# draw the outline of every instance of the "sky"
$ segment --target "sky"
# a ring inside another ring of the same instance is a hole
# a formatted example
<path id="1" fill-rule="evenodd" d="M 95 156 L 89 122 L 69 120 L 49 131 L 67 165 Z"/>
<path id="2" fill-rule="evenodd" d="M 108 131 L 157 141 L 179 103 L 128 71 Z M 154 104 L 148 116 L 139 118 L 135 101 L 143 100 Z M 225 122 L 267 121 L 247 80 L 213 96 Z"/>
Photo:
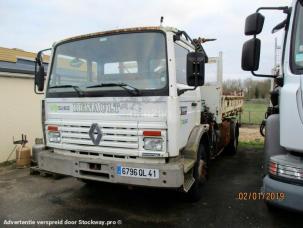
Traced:
<path id="1" fill-rule="evenodd" d="M 0 47 L 18 48 L 28 51 L 36 51 L 50 47 L 54 42 L 71 36 L 112 29 L 141 26 L 151 26 L 160 24 L 160 16 L 164 17 L 164 26 L 172 26 L 185 31 L 192 37 L 216 38 L 217 41 L 205 44 L 204 48 L 209 56 L 217 56 L 219 51 L 223 51 L 223 79 L 245 79 L 251 77 L 250 73 L 241 71 L 241 53 L 243 43 L 251 37 L 244 37 L 244 28 L 245 18 L 259 7 L 264 6 L 286 6 L 291 4 L 290 0 L 164 0 L 93 0 L 50 0 L 46 1 L 36 0 L 0 0 Z M 260 37 L 262 41 L 260 73 L 269 73 L 274 63 L 274 37 L 277 36 L 280 43 L 283 34 L 281 32 L 275 35 L 270 34 L 271 29 L 286 17 L 280 12 L 262 13 L 266 16 L 263 32 Z"/>

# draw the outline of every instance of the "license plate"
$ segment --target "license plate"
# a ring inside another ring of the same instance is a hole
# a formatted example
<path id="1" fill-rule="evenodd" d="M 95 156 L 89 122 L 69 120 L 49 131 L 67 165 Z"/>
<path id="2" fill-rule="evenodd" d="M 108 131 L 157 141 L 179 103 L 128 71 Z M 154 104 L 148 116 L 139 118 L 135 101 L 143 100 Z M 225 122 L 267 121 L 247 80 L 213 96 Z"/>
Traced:
<path id="1" fill-rule="evenodd" d="M 145 178 L 158 179 L 159 177 L 159 171 L 160 170 L 156 169 L 136 168 L 120 166 L 117 166 L 117 175 L 122 176 L 134 177 L 139 178 Z"/>

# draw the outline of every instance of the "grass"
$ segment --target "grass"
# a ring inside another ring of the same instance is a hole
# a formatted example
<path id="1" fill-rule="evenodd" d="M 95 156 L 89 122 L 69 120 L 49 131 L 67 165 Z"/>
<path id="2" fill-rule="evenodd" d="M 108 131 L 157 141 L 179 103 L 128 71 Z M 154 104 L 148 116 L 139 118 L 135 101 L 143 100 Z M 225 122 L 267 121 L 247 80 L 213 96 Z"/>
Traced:
<path id="1" fill-rule="evenodd" d="M 256 140 L 254 141 L 247 141 L 241 142 L 240 140 L 239 145 L 239 147 L 244 148 L 245 148 L 252 149 L 250 148 L 257 149 L 263 149 L 264 145 L 265 144 L 261 141 Z"/>
<path id="2" fill-rule="evenodd" d="M 3 167 L 11 165 L 15 163 L 15 160 L 9 160 L 11 161 L 7 161 L 0 163 L 0 167 Z"/>
<path id="3" fill-rule="evenodd" d="M 267 105 L 266 101 L 262 102 L 245 101 L 244 103 L 242 116 L 241 117 L 241 122 L 244 124 L 260 124 L 264 118 L 265 113 L 267 109 L 268 103 Z"/>
<path id="4" fill-rule="evenodd" d="M 15 160 L 11 160 L 13 161 L 7 161 L 0 163 L 0 173 L 6 170 L 8 170 L 15 169 L 16 165 L 15 167 Z"/>

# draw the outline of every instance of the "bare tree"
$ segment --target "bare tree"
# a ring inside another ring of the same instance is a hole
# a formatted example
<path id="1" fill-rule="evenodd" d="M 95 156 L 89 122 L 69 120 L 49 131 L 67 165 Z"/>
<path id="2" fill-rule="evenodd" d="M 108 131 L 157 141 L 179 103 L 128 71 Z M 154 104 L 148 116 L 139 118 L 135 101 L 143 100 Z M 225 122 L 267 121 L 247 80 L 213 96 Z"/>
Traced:
<path id="1" fill-rule="evenodd" d="M 263 99 L 267 99 L 269 98 L 270 84 L 270 79 L 264 80 L 253 80 L 249 78 L 244 80 L 238 79 L 229 79 L 223 82 L 223 90 L 225 94 L 229 94 L 234 92 L 235 91 L 239 91 L 243 90 L 245 95 L 246 99 L 256 99 L 260 98 Z"/>

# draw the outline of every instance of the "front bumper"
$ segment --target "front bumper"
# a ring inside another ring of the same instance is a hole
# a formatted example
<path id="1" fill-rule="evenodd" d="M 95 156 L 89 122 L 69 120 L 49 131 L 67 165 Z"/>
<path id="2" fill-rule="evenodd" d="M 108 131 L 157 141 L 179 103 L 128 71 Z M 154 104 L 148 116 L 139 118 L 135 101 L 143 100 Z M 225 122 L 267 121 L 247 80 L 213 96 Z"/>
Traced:
<path id="1" fill-rule="evenodd" d="M 269 193 L 273 192 L 277 193 L 281 193 L 281 192 L 285 194 L 285 199 L 283 200 L 278 200 L 266 201 L 269 203 L 278 206 L 298 211 L 303 211 L 303 186 L 293 185 L 295 184 L 290 184 L 278 181 L 271 178 L 267 175 L 263 180 L 263 185 L 261 191 L 264 193 Z"/>
<path id="2" fill-rule="evenodd" d="M 178 188 L 182 186 L 184 182 L 183 165 L 180 161 L 173 162 L 162 164 L 135 163 L 122 161 L 103 160 L 99 158 L 84 158 L 76 156 L 59 154 L 46 150 L 39 153 L 38 160 L 39 167 L 43 170 L 55 173 L 71 176 L 78 178 L 105 182 L 126 184 L 133 185 L 154 187 L 173 188 Z M 157 179 L 142 178 L 119 176 L 116 171 L 118 165 L 136 168 L 140 168 L 159 169 L 159 178 Z M 98 164 L 98 170 L 90 168 L 90 164 Z"/>

